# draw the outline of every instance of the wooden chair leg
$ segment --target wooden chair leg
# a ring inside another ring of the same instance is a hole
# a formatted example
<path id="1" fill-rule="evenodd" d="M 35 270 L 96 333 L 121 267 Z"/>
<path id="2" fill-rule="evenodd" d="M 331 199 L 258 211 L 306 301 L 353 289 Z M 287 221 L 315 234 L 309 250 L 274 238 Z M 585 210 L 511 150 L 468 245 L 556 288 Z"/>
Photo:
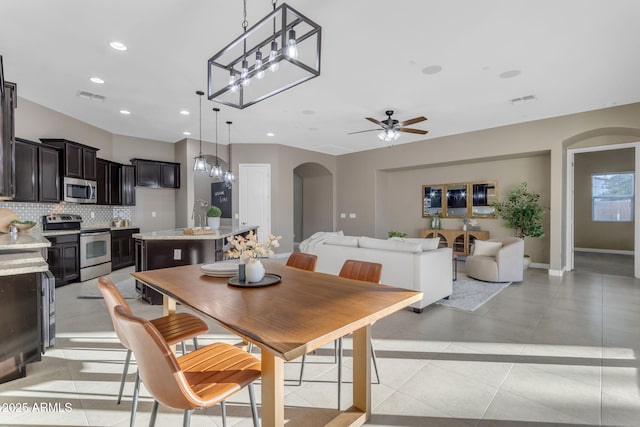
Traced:
<path id="1" fill-rule="evenodd" d="M 136 373 L 136 378 L 134 387 L 134 391 L 130 418 L 130 427 L 134 427 L 135 425 L 135 418 L 137 410 L 138 401 L 139 395 L 139 391 L 140 381 L 139 370 L 137 370 Z"/>
<path id="2" fill-rule="evenodd" d="M 221 407 L 222 423 L 223 427 L 226 427 L 226 403 L 224 400 L 220 402 Z"/>
<path id="3" fill-rule="evenodd" d="M 123 392 L 125 382 L 127 374 L 128 374 L 128 369 L 130 362 L 132 351 L 128 348 L 127 352 L 124 368 L 122 373 L 120 387 L 117 402 L 118 405 L 119 403 L 120 405 Z"/>
<path id="4" fill-rule="evenodd" d="M 154 404 L 153 404 L 151 416 L 149 424 L 149 427 L 154 427 L 155 425 L 159 403 L 157 400 L 154 400 Z"/>
<path id="5" fill-rule="evenodd" d="M 253 384 L 249 384 L 248 386 L 248 390 L 249 394 L 252 413 L 252 415 L 254 427 L 259 427 L 259 421 L 257 407 L 254 390 Z"/>
<path id="6" fill-rule="evenodd" d="M 192 410 L 185 410 L 183 420 L 183 427 L 188 427 L 190 426 L 190 422 Z"/>

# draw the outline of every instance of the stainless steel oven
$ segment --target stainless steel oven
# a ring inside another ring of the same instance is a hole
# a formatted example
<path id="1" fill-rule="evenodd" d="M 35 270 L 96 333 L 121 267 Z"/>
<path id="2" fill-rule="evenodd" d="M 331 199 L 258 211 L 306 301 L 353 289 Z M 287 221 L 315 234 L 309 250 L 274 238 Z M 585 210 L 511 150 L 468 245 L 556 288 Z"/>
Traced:
<path id="1" fill-rule="evenodd" d="M 89 229 L 81 230 L 80 237 L 80 280 L 83 281 L 111 273 L 111 234 L 110 229 Z"/>
<path id="2" fill-rule="evenodd" d="M 96 203 L 96 181 L 81 179 L 66 177 L 64 177 L 64 195 L 63 199 L 67 202 L 82 203 Z"/>

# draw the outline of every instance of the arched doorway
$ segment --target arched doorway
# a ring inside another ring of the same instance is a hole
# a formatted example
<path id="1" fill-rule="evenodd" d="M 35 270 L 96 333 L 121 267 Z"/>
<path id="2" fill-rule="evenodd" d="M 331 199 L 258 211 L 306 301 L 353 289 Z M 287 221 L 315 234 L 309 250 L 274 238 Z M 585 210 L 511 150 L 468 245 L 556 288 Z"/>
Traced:
<path id="1" fill-rule="evenodd" d="M 317 231 L 333 231 L 333 176 L 327 168 L 317 163 L 305 163 L 296 167 L 293 171 L 294 242 L 294 249 L 297 249 L 297 245 Z"/>

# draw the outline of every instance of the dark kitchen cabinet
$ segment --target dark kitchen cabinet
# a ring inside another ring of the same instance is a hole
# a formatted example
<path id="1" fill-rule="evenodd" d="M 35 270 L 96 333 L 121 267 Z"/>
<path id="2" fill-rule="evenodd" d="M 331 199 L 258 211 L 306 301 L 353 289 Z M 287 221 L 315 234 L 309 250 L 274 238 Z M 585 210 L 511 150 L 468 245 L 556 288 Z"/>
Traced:
<path id="1" fill-rule="evenodd" d="M 96 163 L 97 169 L 97 204 L 108 205 L 124 205 L 131 206 L 135 205 L 135 170 L 133 166 L 129 166 L 102 159 L 97 159 Z"/>
<path id="2" fill-rule="evenodd" d="M 165 162 L 141 159 L 132 159 L 131 163 L 135 166 L 136 186 L 160 187 L 165 188 L 180 188 L 180 163 Z"/>
<path id="3" fill-rule="evenodd" d="M 0 349 L 0 383 L 4 383 L 27 375 L 26 364 L 41 360 L 42 339 L 41 334 L 42 327 L 41 292 L 42 288 L 41 273 L 27 273 L 23 274 L 4 276 L 0 282 L 0 298 L 4 306 L 0 312 L 0 341 L 2 345 Z"/>
<path id="4" fill-rule="evenodd" d="M 38 202 L 38 147 L 34 144 L 32 144 L 27 141 L 16 139 L 14 147 L 14 161 L 16 166 L 14 176 L 14 184 L 15 192 L 13 200 L 19 202 Z"/>
<path id="5" fill-rule="evenodd" d="M 51 272 L 55 277 L 55 285 L 56 287 L 77 281 L 79 278 L 79 261 L 80 253 L 79 234 L 70 234 L 66 235 L 50 236 L 46 237 L 51 243 L 51 247 L 47 248 L 47 261 Z"/>
<path id="6" fill-rule="evenodd" d="M 64 176 L 97 181 L 97 153 L 98 149 L 75 142 L 64 139 L 40 138 L 43 143 L 62 149 L 62 156 L 61 167 Z"/>
<path id="7" fill-rule="evenodd" d="M 112 270 L 115 270 L 130 266 L 135 265 L 135 242 L 132 236 L 140 231 L 137 227 L 136 229 L 116 230 L 112 230 L 111 234 Z"/>
<path id="8" fill-rule="evenodd" d="M 19 202 L 45 202 L 56 203 L 60 201 L 59 151 L 55 148 L 16 137 L 14 148 L 15 169 L 13 178 L 15 195 L 13 200 Z"/>
<path id="9" fill-rule="evenodd" d="M 0 166 L 3 170 L 0 170 L 0 200 L 5 199 L 10 199 L 14 196 L 13 174 L 14 155 L 13 150 L 14 146 L 15 124 L 15 110 L 17 106 L 17 90 L 15 84 L 5 81 L 3 86 L 0 89 Z M 1 55 L 0 58 L 0 74 L 3 72 L 1 68 Z M 0 81 L 4 81 L 1 77 Z"/>
<path id="10" fill-rule="evenodd" d="M 122 168 L 122 205 L 129 206 L 135 206 L 136 199 L 135 198 L 135 166 L 122 165 L 121 170 Z"/>

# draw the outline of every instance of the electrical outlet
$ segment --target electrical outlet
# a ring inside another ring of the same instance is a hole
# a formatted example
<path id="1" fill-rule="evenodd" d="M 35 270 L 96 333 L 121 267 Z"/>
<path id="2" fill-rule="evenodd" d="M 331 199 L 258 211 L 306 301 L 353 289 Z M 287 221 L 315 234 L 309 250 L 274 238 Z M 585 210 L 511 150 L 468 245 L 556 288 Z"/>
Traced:
<path id="1" fill-rule="evenodd" d="M 174 249 L 174 253 L 173 258 L 175 260 L 181 260 L 181 249 Z"/>
<path id="2" fill-rule="evenodd" d="M 154 211 L 153 212 L 152 210 L 151 215 L 154 219 L 157 215 L 158 214 Z"/>
<path id="3" fill-rule="evenodd" d="M 340 217 L 341 219 L 345 219 L 346 217 L 346 213 L 340 213 Z"/>
<path id="4" fill-rule="evenodd" d="M 91 219 L 95 219 L 95 212 L 91 211 L 90 214 Z"/>
<path id="5" fill-rule="evenodd" d="M 235 219 L 239 219 L 239 214 L 237 213 L 235 213 L 234 216 Z"/>

